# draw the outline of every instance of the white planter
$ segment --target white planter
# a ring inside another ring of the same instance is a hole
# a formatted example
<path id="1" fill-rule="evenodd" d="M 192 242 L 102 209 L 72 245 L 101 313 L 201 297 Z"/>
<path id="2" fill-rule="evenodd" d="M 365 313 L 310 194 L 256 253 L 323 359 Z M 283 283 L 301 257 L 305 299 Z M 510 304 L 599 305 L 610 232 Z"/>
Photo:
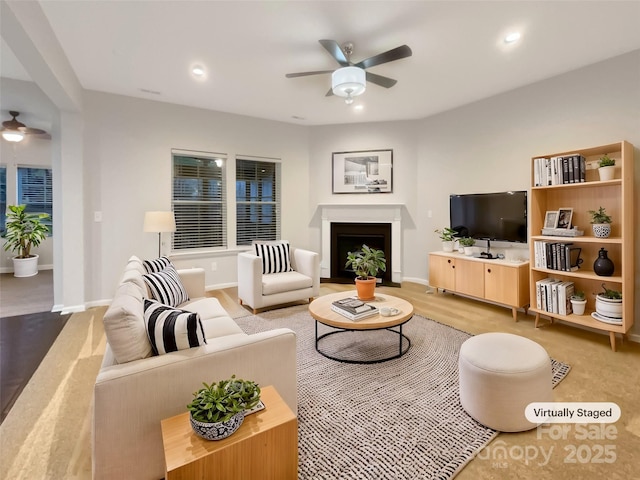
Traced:
<path id="1" fill-rule="evenodd" d="M 606 238 L 610 236 L 611 230 L 611 225 L 606 223 L 601 223 L 603 224 L 592 224 L 592 230 L 595 237 L 602 238 Z"/>
<path id="2" fill-rule="evenodd" d="M 596 313 L 609 318 L 620 319 L 622 318 L 622 299 L 617 300 L 605 298 L 597 294 L 596 299 Z"/>
<path id="3" fill-rule="evenodd" d="M 16 277 L 30 277 L 38 274 L 38 255 L 33 255 L 32 257 L 26 258 L 19 258 L 13 257 L 14 275 Z"/>
<path id="4" fill-rule="evenodd" d="M 613 166 L 600 167 L 598 168 L 599 176 L 601 181 L 611 180 L 614 179 L 615 173 L 615 165 L 611 165 Z"/>
<path id="5" fill-rule="evenodd" d="M 442 244 L 443 251 L 448 252 L 453 252 L 454 248 L 454 242 L 452 241 L 443 241 Z"/>
<path id="6" fill-rule="evenodd" d="M 474 247 L 472 246 L 465 246 L 464 249 L 464 254 L 468 256 L 472 256 L 474 253 Z"/>
<path id="7" fill-rule="evenodd" d="M 586 303 L 586 300 L 577 300 L 571 299 L 571 302 L 573 314 L 578 315 L 584 315 Z"/>

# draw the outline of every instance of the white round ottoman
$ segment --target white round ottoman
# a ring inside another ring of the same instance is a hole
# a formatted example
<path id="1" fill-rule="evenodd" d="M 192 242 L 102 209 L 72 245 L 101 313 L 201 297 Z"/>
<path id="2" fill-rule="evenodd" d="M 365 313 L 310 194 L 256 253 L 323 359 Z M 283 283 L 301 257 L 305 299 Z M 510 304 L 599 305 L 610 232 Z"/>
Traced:
<path id="1" fill-rule="evenodd" d="M 459 357 L 459 372 L 460 402 L 467 413 L 480 423 L 495 430 L 506 432 L 518 432 L 535 428 L 536 424 L 529 422 L 525 416 L 525 407 L 532 402 L 552 402 L 552 373 L 550 359 L 545 349 L 534 341 L 512 334 L 495 332 L 477 335 L 466 340 L 461 347 Z"/>

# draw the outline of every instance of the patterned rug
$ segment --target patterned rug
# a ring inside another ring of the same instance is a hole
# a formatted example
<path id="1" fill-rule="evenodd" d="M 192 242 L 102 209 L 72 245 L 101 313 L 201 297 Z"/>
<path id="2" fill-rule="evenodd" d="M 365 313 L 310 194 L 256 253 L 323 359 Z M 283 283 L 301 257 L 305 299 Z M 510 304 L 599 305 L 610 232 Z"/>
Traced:
<path id="1" fill-rule="evenodd" d="M 411 348 L 403 357 L 383 363 L 364 365 L 342 363 L 327 359 L 315 350 L 314 321 L 307 311 L 307 305 L 238 318 L 237 323 L 248 333 L 288 326 L 297 333 L 298 361 L 299 480 L 366 479 L 412 480 L 425 479 L 450 480 L 499 433 L 478 423 L 463 410 L 459 402 L 457 361 L 460 346 L 471 335 L 417 315 L 403 327 L 403 332 L 411 341 Z M 321 344 L 321 348 L 357 355 L 377 354 L 386 349 L 398 352 L 398 337 L 386 331 L 378 332 L 351 332 L 328 336 Z M 568 365 L 552 360 L 554 386 L 564 378 L 570 369 Z M 330 330 L 320 324 L 319 334 Z"/>

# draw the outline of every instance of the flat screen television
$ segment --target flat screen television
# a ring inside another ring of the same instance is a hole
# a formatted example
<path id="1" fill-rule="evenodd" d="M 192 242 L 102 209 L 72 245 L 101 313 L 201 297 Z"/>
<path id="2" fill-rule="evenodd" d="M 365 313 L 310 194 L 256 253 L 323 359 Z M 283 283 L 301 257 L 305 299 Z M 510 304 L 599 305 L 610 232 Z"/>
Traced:
<path id="1" fill-rule="evenodd" d="M 527 242 L 527 191 L 511 191 L 507 192 L 472 194 L 450 194 L 450 227 L 457 231 L 459 236 L 500 241 L 517 242 Z"/>

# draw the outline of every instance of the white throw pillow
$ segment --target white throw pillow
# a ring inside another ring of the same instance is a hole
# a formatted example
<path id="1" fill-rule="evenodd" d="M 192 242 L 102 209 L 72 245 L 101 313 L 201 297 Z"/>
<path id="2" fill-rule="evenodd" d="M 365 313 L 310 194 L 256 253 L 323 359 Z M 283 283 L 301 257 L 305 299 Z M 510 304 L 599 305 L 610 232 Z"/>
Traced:
<path id="1" fill-rule="evenodd" d="M 147 328 L 147 332 L 154 354 L 158 355 L 199 346 L 207 343 L 205 337 L 202 323 L 199 314 L 177 309 L 161 304 L 154 300 L 145 299 L 144 304 L 144 316 Z"/>
<path id="2" fill-rule="evenodd" d="M 265 274 L 279 273 L 292 271 L 290 257 L 290 250 L 289 243 L 285 241 L 271 242 L 259 242 L 257 241 L 253 243 L 254 250 L 256 255 L 261 258 L 262 264 L 262 273 Z"/>
<path id="3" fill-rule="evenodd" d="M 182 283 L 178 274 L 173 265 L 169 265 L 160 272 L 145 274 L 143 277 L 152 298 L 163 304 L 176 307 L 190 299 Z"/>
<path id="4" fill-rule="evenodd" d="M 143 312 L 143 298 L 138 287 L 134 283 L 126 282 L 119 285 L 113 300 L 103 318 L 105 333 L 116 360 L 120 364 L 152 356 L 152 349 L 147 335 Z"/>

